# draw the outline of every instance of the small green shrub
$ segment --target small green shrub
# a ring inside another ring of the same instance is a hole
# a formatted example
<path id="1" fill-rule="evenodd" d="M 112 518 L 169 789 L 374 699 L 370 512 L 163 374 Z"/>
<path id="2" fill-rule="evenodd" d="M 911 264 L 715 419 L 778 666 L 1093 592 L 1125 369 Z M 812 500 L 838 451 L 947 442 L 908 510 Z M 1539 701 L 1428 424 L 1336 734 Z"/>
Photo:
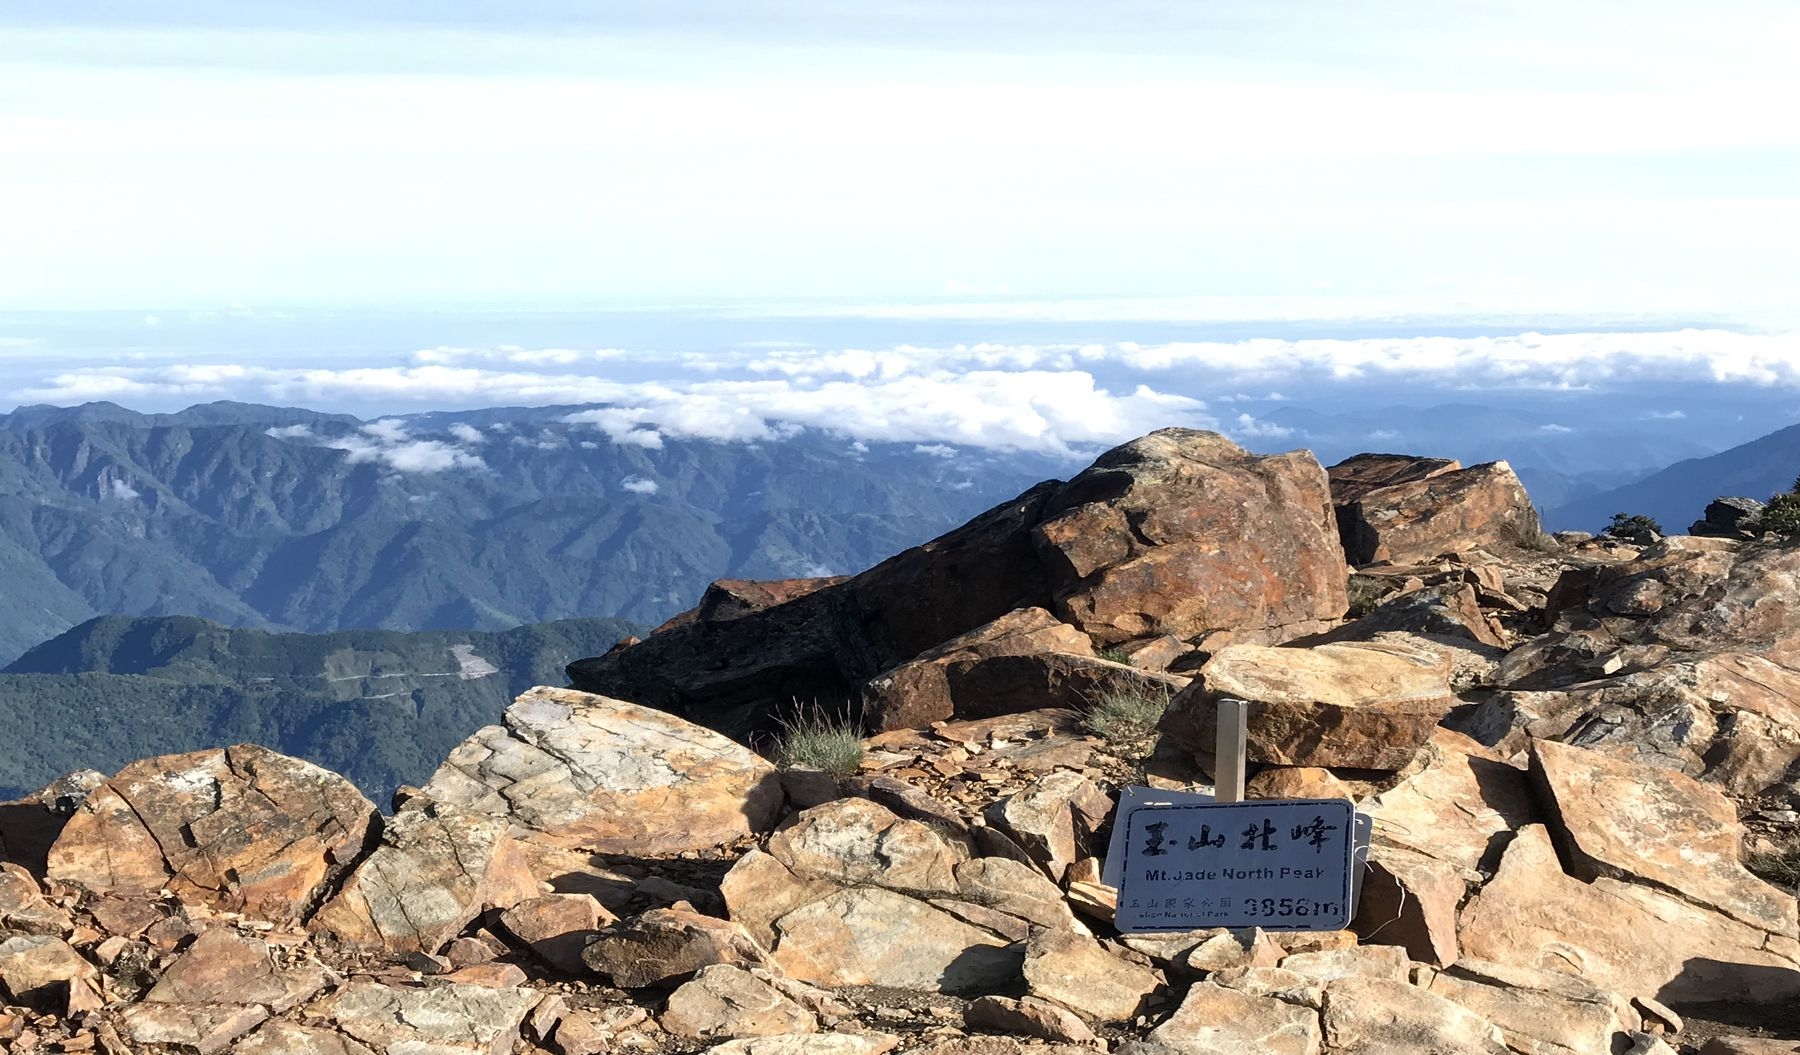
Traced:
<path id="1" fill-rule="evenodd" d="M 1800 537 L 1800 479 L 1796 479 L 1792 488 L 1787 492 L 1773 495 L 1758 514 L 1745 526 L 1756 532 L 1770 532 L 1781 535 L 1791 540 Z"/>
<path id="2" fill-rule="evenodd" d="M 1083 714 L 1083 724 L 1088 730 L 1104 739 L 1115 749 L 1129 757 L 1141 757 L 1148 754 L 1159 722 L 1171 700 L 1171 690 L 1165 686 L 1142 684 L 1136 686 L 1111 690 L 1102 694 L 1088 705 Z"/>
<path id="3" fill-rule="evenodd" d="M 1661 524 L 1653 518 L 1646 515 L 1620 512 L 1613 515 L 1611 522 L 1602 530 L 1601 535 L 1616 539 L 1650 541 L 1649 536 L 1654 535 L 1659 536 L 1664 533 Z"/>
<path id="4" fill-rule="evenodd" d="M 1099 657 L 1111 662 L 1129 665 L 1131 660 L 1129 653 L 1118 647 L 1101 649 L 1098 653 Z"/>
<path id="5" fill-rule="evenodd" d="M 832 715 L 816 704 L 812 706 L 797 706 L 792 715 L 780 721 L 782 731 L 777 741 L 774 754 L 776 763 L 783 768 L 815 769 L 840 778 L 854 775 L 859 769 L 865 755 L 859 726 L 849 715 Z"/>

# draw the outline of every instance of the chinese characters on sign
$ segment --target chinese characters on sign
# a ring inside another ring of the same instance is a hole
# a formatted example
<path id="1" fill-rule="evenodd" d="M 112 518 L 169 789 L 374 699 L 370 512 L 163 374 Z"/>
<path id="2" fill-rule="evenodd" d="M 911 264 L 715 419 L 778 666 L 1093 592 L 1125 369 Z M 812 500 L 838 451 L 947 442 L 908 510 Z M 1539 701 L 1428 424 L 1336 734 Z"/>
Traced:
<path id="1" fill-rule="evenodd" d="M 1120 931 L 1157 931 L 1220 927 L 1259 927 L 1271 930 L 1329 930 L 1347 927 L 1352 914 L 1352 855 L 1356 822 L 1352 802 L 1326 799 L 1138 806 L 1122 817 L 1125 831 L 1116 923 Z"/>

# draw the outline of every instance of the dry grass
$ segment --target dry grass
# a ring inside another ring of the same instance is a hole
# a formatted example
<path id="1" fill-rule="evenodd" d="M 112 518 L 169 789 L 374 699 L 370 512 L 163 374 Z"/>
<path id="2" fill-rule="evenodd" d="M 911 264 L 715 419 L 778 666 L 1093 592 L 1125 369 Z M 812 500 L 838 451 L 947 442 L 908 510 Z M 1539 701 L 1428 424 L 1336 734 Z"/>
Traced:
<path id="1" fill-rule="evenodd" d="M 848 715 L 832 715 L 816 704 L 809 706 L 796 704 L 793 714 L 780 721 L 782 732 L 776 744 L 775 761 L 783 768 L 815 769 L 839 778 L 854 775 L 859 769 L 864 757 L 860 725 Z"/>

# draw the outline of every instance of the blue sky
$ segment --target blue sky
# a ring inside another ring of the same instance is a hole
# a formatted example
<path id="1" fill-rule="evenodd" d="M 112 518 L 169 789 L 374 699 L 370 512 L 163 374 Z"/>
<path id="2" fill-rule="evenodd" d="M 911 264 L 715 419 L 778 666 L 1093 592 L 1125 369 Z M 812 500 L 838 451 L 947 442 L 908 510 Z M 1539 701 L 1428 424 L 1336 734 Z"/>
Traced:
<path id="1" fill-rule="evenodd" d="M 1713 318 L 1785 327 L 1800 278 L 1800 126 L 1782 104 L 1800 93 L 1800 8 L 1790 3 L 1550 2 L 1025 2 L 261 3 L 10 2 L 0 20 L 0 310 L 262 306 L 556 306 L 716 304 L 752 300 L 794 305 L 876 306 L 1001 304 L 1000 313 L 1231 314 L 1235 303 L 1282 316 L 1494 313 Z"/>

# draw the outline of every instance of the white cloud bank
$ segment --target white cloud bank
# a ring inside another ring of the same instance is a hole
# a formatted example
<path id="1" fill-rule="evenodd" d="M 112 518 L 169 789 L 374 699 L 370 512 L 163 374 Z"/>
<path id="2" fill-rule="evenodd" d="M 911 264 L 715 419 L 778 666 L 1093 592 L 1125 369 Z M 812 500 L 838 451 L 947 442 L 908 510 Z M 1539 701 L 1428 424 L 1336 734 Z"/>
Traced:
<path id="1" fill-rule="evenodd" d="M 1066 453 L 1172 425 L 1217 428 L 1241 439 L 1279 439 L 1290 430 L 1250 414 L 1212 415 L 1204 396 L 1258 391 L 1303 384 L 1394 383 L 1416 390 L 1586 390 L 1633 382 L 1726 383 L 1800 389 L 1800 334 L 1685 330 L 1672 332 L 1342 339 L 1049 345 L 989 343 L 932 348 L 905 345 L 883 351 L 750 348 L 713 354 L 620 353 L 597 365 L 589 352 L 570 365 L 523 349 L 502 349 L 499 359 L 433 350 L 432 357 L 451 361 L 334 369 L 212 364 L 96 365 L 27 378 L 9 394 L 18 402 L 71 404 L 99 398 L 141 403 L 224 398 L 315 406 L 374 406 L 442 409 L 501 405 L 608 404 L 569 416 L 616 443 L 657 450 L 670 438 L 736 442 L 776 441 L 805 426 L 829 430 L 851 440 Z M 415 438 L 396 422 L 381 420 L 325 444 L 349 451 L 352 458 L 416 472 L 481 467 L 482 430 L 455 424 L 444 438 Z M 616 366 L 657 380 L 621 380 L 596 371 Z M 315 437 L 304 425 L 269 430 L 289 440 Z"/>
<path id="2" fill-rule="evenodd" d="M 401 422 L 384 419 L 360 427 L 356 432 L 341 436 L 320 436 L 305 424 L 267 429 L 265 433 L 276 438 L 308 442 L 316 446 L 345 451 L 350 464 L 375 463 L 400 472 L 440 472 L 453 469 L 485 469 L 485 462 L 477 455 L 441 440 L 412 438 Z"/>
<path id="3" fill-rule="evenodd" d="M 658 493 L 659 485 L 656 481 L 636 476 L 629 476 L 620 481 L 620 485 L 623 490 L 634 494 L 651 495 Z"/>

